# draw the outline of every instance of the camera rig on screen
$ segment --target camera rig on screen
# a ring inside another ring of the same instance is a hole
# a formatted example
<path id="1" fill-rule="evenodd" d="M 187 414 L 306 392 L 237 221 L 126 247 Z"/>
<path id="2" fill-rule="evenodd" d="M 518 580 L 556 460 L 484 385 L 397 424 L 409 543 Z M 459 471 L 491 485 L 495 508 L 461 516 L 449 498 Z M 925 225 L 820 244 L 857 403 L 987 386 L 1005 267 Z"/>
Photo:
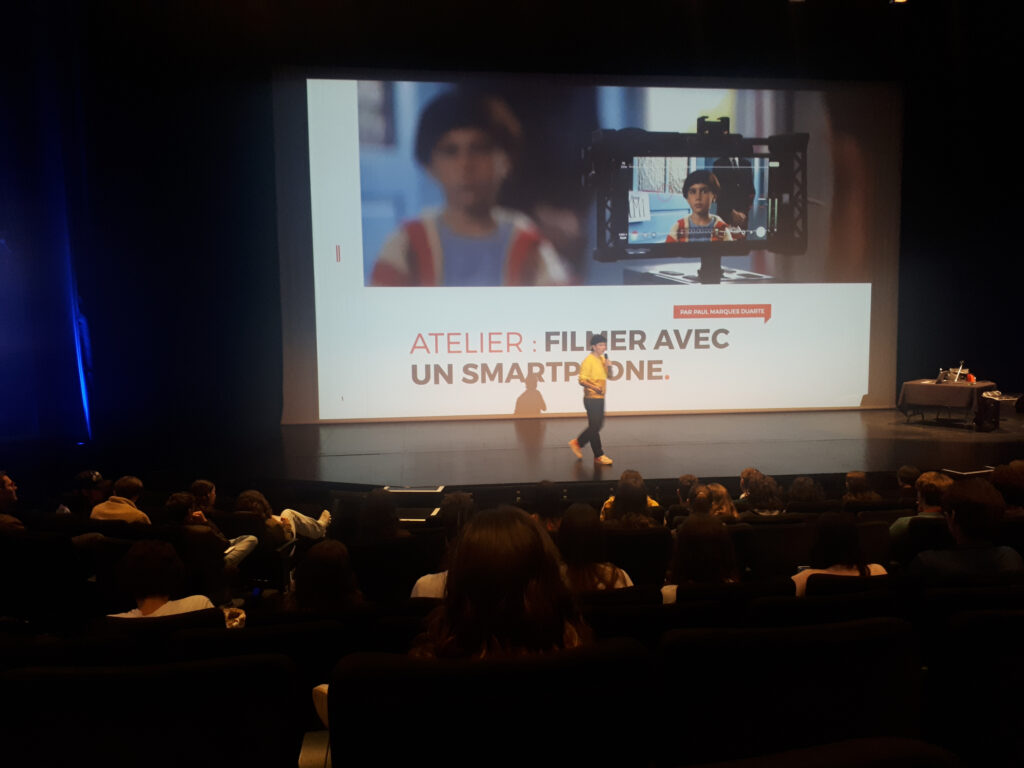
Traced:
<path id="1" fill-rule="evenodd" d="M 640 129 L 598 130 L 593 133 L 590 146 L 584 149 L 584 183 L 596 192 L 596 260 L 607 262 L 632 259 L 701 257 L 701 282 L 720 282 L 722 256 L 741 255 L 757 249 L 792 255 L 807 250 L 807 133 L 773 135 L 766 138 L 748 138 L 729 132 L 729 117 L 712 120 L 700 116 L 695 134 L 652 132 Z"/>

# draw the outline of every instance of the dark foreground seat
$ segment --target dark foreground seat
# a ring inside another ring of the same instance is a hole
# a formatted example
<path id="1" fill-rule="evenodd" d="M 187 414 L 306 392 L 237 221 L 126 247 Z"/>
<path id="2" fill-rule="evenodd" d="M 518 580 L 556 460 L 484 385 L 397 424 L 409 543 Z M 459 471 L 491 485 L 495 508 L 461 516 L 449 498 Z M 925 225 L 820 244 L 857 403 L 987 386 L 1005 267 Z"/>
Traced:
<path id="1" fill-rule="evenodd" d="M 295 714 L 310 692 L 298 690 L 293 664 L 281 655 L 263 655 L 172 664 L 112 667 L 61 667 L 16 669 L 0 674 L 0 718 L 5 736 L 0 742 L 0 764 L 7 766 L 144 766 L 161 767 L 200 766 L 295 767 L 301 747 L 302 728 Z"/>
<path id="2" fill-rule="evenodd" d="M 512 765 L 646 765 L 643 741 L 655 703 L 647 700 L 655 688 L 651 674 L 651 656 L 639 643 L 629 640 L 601 642 L 589 647 L 545 655 L 483 660 L 435 660 L 388 654 L 352 654 L 336 665 L 329 688 L 329 714 L 333 762 L 338 765 L 414 765 L 438 761 L 451 766 Z"/>
<path id="3" fill-rule="evenodd" d="M 955 755 L 940 747 L 917 740 L 896 738 L 868 738 L 847 740 L 835 743 L 744 759 L 700 765 L 693 768 L 821 768 L 826 765 L 830 768 L 960 768 L 964 765 Z"/>
<path id="4" fill-rule="evenodd" d="M 683 629 L 666 633 L 661 646 L 663 661 L 661 685 L 666 691 L 669 716 L 659 732 L 671 735 L 661 742 L 660 763 L 673 765 L 746 758 L 853 738 L 878 737 L 917 737 L 920 729 L 920 667 L 910 624 L 904 620 L 881 618 L 814 626 L 746 629 Z"/>

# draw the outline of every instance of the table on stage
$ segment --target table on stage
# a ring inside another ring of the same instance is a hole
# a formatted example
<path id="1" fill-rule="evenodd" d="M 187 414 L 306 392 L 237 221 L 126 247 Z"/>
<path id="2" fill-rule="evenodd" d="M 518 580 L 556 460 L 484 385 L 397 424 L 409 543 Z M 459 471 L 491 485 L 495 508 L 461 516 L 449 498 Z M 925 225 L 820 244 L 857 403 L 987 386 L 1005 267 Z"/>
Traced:
<path id="1" fill-rule="evenodd" d="M 989 381 L 936 383 L 934 379 L 921 379 L 904 382 L 901 387 L 897 407 L 909 419 L 914 415 L 920 414 L 923 422 L 925 408 L 932 407 L 936 408 L 936 420 L 941 409 L 946 409 L 951 418 L 953 409 L 963 411 L 963 423 L 966 425 L 976 421 L 982 406 L 982 393 L 996 388 L 995 382 Z"/>

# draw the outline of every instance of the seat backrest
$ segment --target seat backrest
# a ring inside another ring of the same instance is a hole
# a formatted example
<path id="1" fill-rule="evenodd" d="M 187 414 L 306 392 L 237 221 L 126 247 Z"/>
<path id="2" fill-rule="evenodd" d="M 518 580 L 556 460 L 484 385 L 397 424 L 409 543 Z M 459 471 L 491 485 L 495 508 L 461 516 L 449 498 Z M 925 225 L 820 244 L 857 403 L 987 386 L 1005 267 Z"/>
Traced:
<path id="1" fill-rule="evenodd" d="M 662 640 L 662 686 L 679 694 L 667 696 L 672 717 L 665 732 L 675 734 L 662 758 L 675 763 L 738 758 L 852 738 L 878 736 L 915 736 L 919 730 L 919 665 L 910 623 L 897 619 L 879 618 L 804 627 L 742 629 L 685 629 L 668 632 Z"/>
<path id="2" fill-rule="evenodd" d="M 884 521 L 861 521 L 856 524 L 860 549 L 866 563 L 877 563 L 887 567 L 890 561 L 891 545 L 891 540 L 889 532 L 889 524 Z"/>
<path id="3" fill-rule="evenodd" d="M 335 668 L 329 688 L 329 716 L 334 764 L 416 764 L 424 761 L 424 750 L 437 750 L 428 757 L 448 765 L 606 764 L 611 765 L 643 764 L 642 744 L 655 703 L 648 699 L 655 688 L 650 654 L 636 641 L 618 640 L 558 653 L 483 660 L 435 660 L 388 654 L 353 654 L 342 659 Z M 604 714 L 615 723 L 595 737 L 594 727 Z M 540 727 L 538 722 L 549 722 L 551 729 Z"/>
<path id="4" fill-rule="evenodd" d="M 806 524 L 786 525 L 769 525 L 734 526 L 730 528 L 741 568 L 748 570 L 751 576 L 757 579 L 791 575 L 797 572 L 798 568 L 809 564 L 813 532 Z"/>
<path id="5" fill-rule="evenodd" d="M 817 595 L 827 595 L 848 594 L 864 592 L 886 591 L 889 587 L 889 575 L 865 576 L 847 576 L 821 573 L 811 575 L 806 582 L 806 594 L 810 596 Z"/>
<path id="6" fill-rule="evenodd" d="M 352 544 L 349 548 L 350 555 L 358 586 L 366 598 L 373 602 L 389 604 L 400 603 L 408 599 L 416 580 L 426 574 L 440 571 L 443 548 L 443 531 L 439 529 L 421 534 L 364 544 Z"/>
<path id="7" fill-rule="evenodd" d="M 0 745 L 0 763 L 6 765 L 159 766 L 212 765 L 279 766 L 297 764 L 302 738 L 301 721 L 295 716 L 302 696 L 310 696 L 296 687 L 294 668 L 284 656 L 268 655 L 142 666 L 25 668 L 0 674 L 0 713 L 6 734 Z"/>
<path id="8" fill-rule="evenodd" d="M 627 572 L 636 586 L 662 586 L 671 556 L 672 538 L 670 530 L 662 527 L 646 528 L 621 528 L 607 526 L 607 553 L 610 561 Z"/>
<path id="9" fill-rule="evenodd" d="M 949 549 L 956 545 L 950 532 L 945 518 L 935 518 L 915 516 L 908 523 L 905 547 L 901 555 L 908 563 L 915 556 L 923 551 Z"/>

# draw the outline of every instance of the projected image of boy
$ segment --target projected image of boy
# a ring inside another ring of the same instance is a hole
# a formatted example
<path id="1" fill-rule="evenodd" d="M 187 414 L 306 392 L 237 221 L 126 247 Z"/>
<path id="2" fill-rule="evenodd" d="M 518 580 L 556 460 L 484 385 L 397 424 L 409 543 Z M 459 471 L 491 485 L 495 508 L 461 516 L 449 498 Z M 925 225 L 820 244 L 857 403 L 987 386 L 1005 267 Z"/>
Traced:
<path id="1" fill-rule="evenodd" d="M 692 211 L 690 215 L 678 220 L 671 229 L 665 242 L 696 242 L 729 241 L 733 239 L 728 226 L 722 218 L 709 212 L 720 191 L 720 185 L 715 175 L 707 170 L 698 170 L 690 173 L 684 181 L 683 193 Z"/>
<path id="2" fill-rule="evenodd" d="M 520 286 L 567 284 L 569 275 L 559 256 L 526 215 L 497 206 L 500 189 L 513 169 L 513 161 L 521 141 L 521 126 L 506 104 L 498 98 L 455 90 L 438 96 L 422 112 L 416 138 L 416 158 L 445 193 L 442 209 L 425 211 L 420 217 L 401 226 L 383 245 L 373 269 L 370 282 L 374 286 Z"/>

